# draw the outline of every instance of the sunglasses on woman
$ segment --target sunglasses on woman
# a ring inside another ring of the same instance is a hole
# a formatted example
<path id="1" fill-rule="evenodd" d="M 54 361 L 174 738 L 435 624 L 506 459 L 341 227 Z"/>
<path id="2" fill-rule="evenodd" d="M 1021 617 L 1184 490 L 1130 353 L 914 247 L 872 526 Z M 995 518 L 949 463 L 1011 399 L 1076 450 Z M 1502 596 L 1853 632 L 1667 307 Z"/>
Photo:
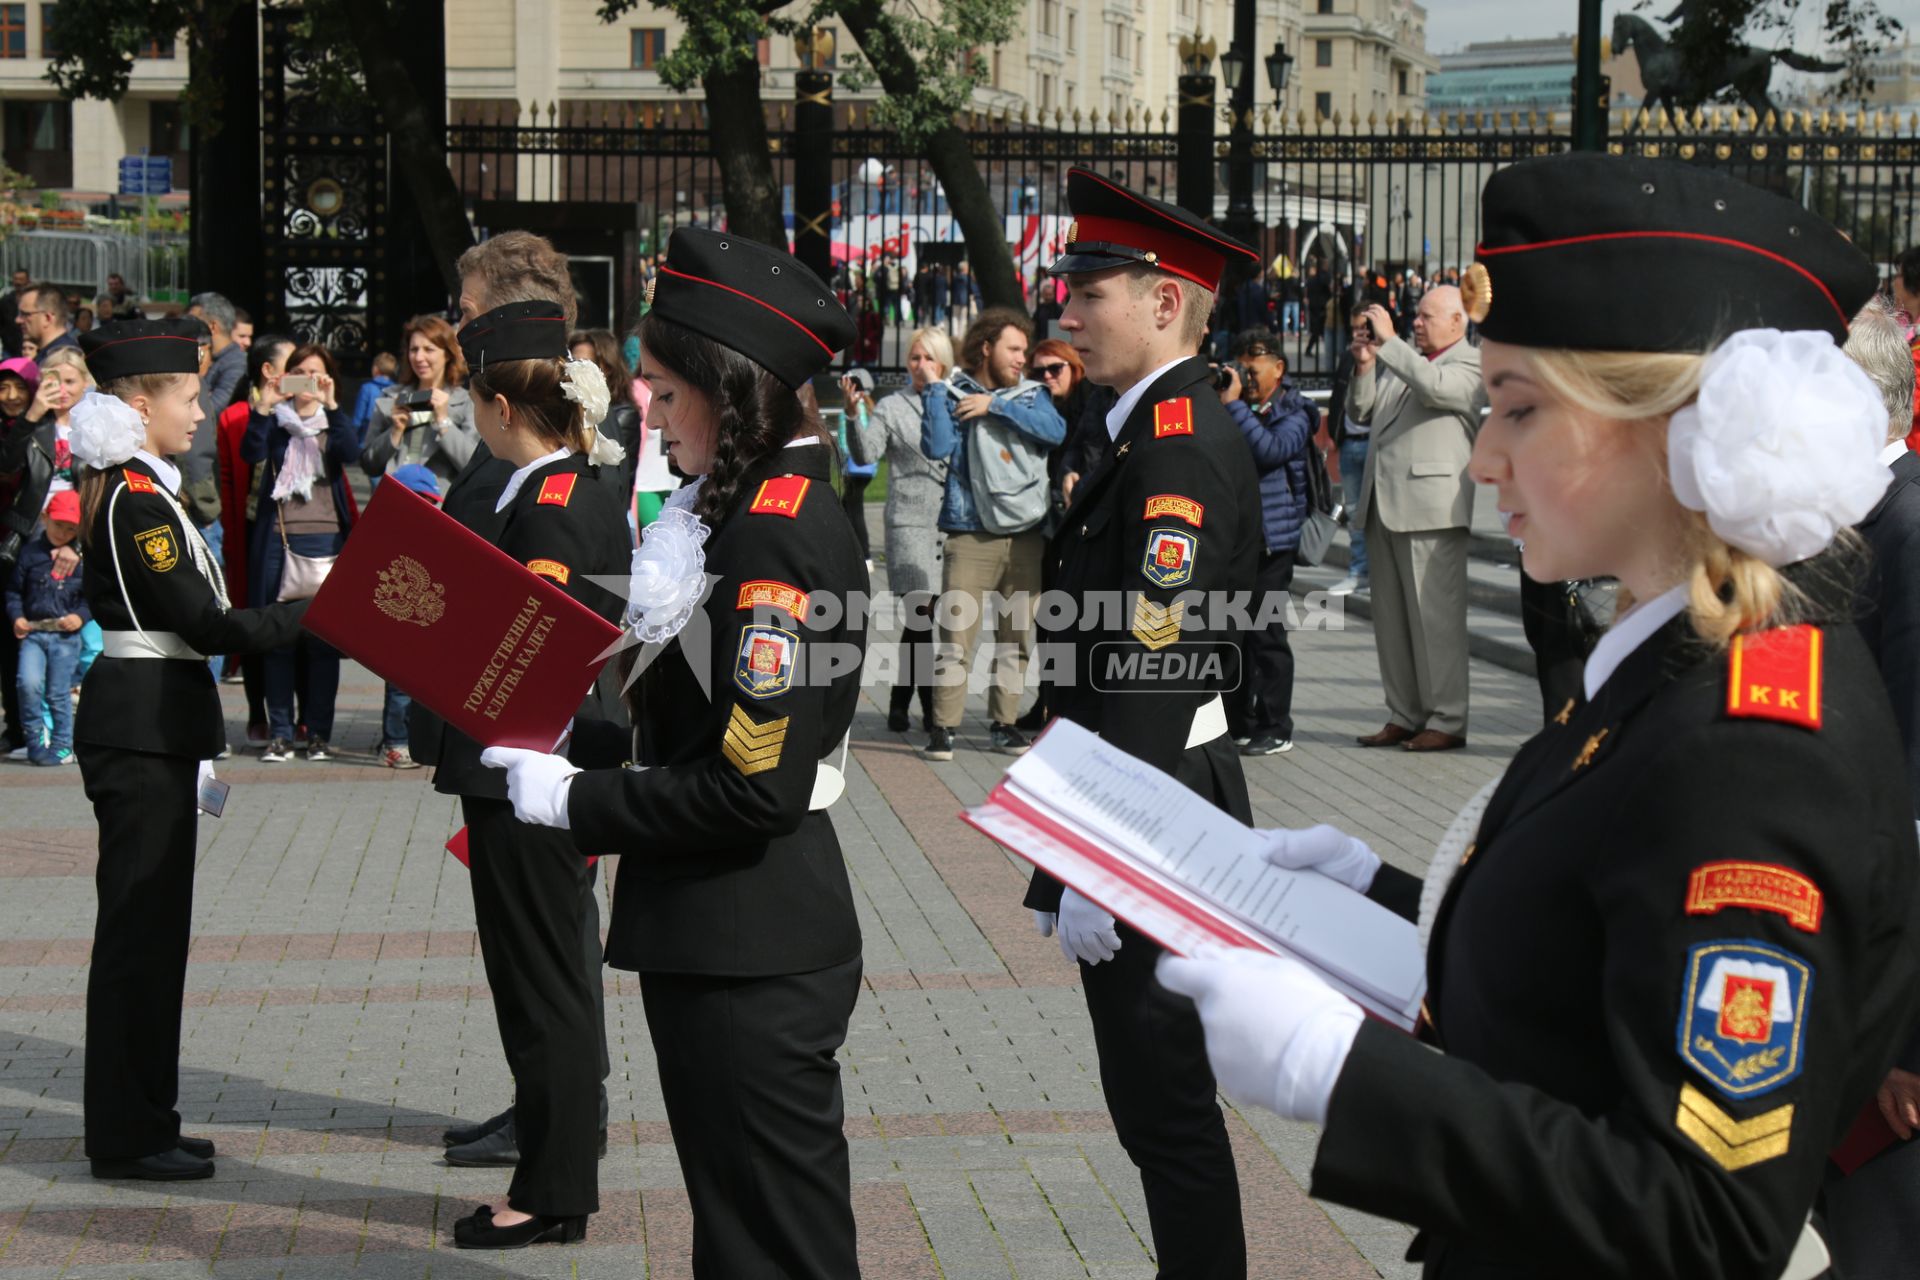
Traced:
<path id="1" fill-rule="evenodd" d="M 1034 371 L 1041 379 L 1051 379 L 1069 368 L 1067 364 L 1063 362 L 1035 365 Z"/>

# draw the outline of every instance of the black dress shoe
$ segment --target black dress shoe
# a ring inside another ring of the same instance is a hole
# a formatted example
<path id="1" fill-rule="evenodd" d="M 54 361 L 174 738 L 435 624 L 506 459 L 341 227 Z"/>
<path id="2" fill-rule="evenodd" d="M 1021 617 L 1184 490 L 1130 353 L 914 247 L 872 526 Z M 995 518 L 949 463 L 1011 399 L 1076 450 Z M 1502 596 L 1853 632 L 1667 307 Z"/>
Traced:
<path id="1" fill-rule="evenodd" d="M 97 1159 L 90 1162 L 92 1177 L 99 1179 L 154 1181 L 184 1181 L 211 1178 L 216 1167 L 209 1161 L 190 1154 L 178 1147 L 160 1153 L 131 1159 Z"/>
<path id="2" fill-rule="evenodd" d="M 909 712 L 905 707 L 896 706 L 889 711 L 887 727 L 890 732 L 903 733 L 909 731 L 911 726 L 911 720 Z"/>
<path id="3" fill-rule="evenodd" d="M 490 1167 L 515 1166 L 520 1161 L 515 1127 L 510 1120 L 499 1128 L 471 1142 L 448 1148 L 443 1155 L 449 1165 L 464 1167 Z"/>
<path id="4" fill-rule="evenodd" d="M 479 1211 L 455 1223 L 454 1238 L 456 1247 L 463 1249 L 516 1249 L 539 1243 L 575 1243 L 586 1239 L 587 1216 L 559 1217 L 535 1215 L 525 1222 L 511 1226 L 495 1226 L 490 1208 L 483 1206 Z"/>
<path id="5" fill-rule="evenodd" d="M 202 1160 L 211 1159 L 216 1153 L 215 1143 L 209 1139 L 180 1135 L 176 1141 L 177 1149 Z"/>
<path id="6" fill-rule="evenodd" d="M 506 1110 L 476 1124 L 462 1124 L 450 1126 L 443 1134 L 443 1145 L 449 1147 L 469 1145 L 499 1130 L 511 1122 L 513 1111 L 511 1104 Z"/>

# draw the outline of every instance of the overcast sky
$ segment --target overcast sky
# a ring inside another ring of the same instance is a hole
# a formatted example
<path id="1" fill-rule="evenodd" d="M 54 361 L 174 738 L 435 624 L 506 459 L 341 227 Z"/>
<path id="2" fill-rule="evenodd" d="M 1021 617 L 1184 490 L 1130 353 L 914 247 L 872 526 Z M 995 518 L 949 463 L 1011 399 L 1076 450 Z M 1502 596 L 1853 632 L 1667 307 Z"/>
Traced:
<path id="1" fill-rule="evenodd" d="M 1470 42 L 1515 37 L 1546 37 L 1564 33 L 1571 35 L 1577 23 L 1578 0 L 1425 0 L 1428 15 L 1427 32 L 1429 52 L 1455 51 Z M 1920 38 L 1920 0 L 1879 0 L 1882 11 L 1900 20 Z M 1818 0 L 1802 0 L 1800 7 L 1806 11 L 1806 34 L 1794 44 L 1804 49 L 1817 44 L 1817 17 L 1824 5 Z M 1603 33 L 1617 11 L 1636 11 L 1637 0 L 1603 0 Z M 1640 11 L 1644 17 L 1663 18 L 1677 6 L 1678 0 L 1662 0 L 1656 8 Z"/>

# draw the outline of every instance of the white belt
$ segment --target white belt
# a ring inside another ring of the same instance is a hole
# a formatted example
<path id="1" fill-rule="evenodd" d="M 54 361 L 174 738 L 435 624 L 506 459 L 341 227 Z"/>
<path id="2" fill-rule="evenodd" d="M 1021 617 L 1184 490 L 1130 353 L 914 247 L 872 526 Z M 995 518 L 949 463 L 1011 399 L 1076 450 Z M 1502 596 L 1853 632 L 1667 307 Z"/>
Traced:
<path id="1" fill-rule="evenodd" d="M 166 659 L 207 661 L 207 657 L 195 650 L 174 632 L 107 630 L 103 632 L 102 657 L 121 659 Z"/>
<path id="2" fill-rule="evenodd" d="M 1222 697 L 1217 694 L 1214 698 L 1197 710 L 1194 716 L 1185 745 L 1189 749 L 1206 744 L 1227 733 L 1228 726 Z"/>
<path id="3" fill-rule="evenodd" d="M 1780 1280 L 1812 1280 L 1828 1271 L 1832 1265 L 1830 1253 L 1822 1238 L 1809 1220 L 1804 1226 Z"/>

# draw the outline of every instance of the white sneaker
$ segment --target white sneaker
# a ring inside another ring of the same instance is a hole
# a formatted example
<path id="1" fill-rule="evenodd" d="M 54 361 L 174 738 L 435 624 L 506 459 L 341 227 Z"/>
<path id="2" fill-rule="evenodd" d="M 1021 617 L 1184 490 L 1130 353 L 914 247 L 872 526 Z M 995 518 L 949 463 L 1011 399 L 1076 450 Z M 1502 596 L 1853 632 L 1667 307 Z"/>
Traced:
<path id="1" fill-rule="evenodd" d="M 9 751 L 6 758 L 11 761 L 28 761 L 31 748 L 23 746 Z"/>
<path id="2" fill-rule="evenodd" d="M 1352 594 L 1358 591 L 1366 591 L 1369 583 L 1364 579 L 1359 579 L 1350 575 L 1328 588 L 1328 595 L 1333 596 L 1344 596 Z"/>

